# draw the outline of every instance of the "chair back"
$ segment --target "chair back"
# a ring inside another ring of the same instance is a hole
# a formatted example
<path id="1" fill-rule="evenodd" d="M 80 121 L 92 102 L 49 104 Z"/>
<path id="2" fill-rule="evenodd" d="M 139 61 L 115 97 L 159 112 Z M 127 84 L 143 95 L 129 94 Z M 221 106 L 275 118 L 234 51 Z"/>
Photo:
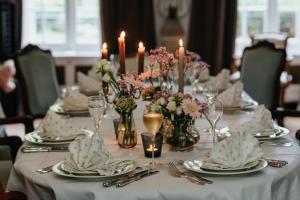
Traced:
<path id="1" fill-rule="evenodd" d="M 287 33 L 276 33 L 269 32 L 265 32 L 261 33 L 257 33 L 250 36 L 252 43 L 253 46 L 259 42 L 263 41 L 267 41 L 274 44 L 274 46 L 278 49 L 286 49 L 289 37 Z"/>
<path id="2" fill-rule="evenodd" d="M 277 107 L 279 102 L 280 84 L 280 76 L 284 68 L 285 62 L 286 54 L 285 50 L 281 49 L 276 49 L 273 44 L 265 41 L 263 41 L 251 47 L 248 47 L 244 50 L 241 63 L 241 79 L 244 84 L 244 89 L 250 96 L 261 104 L 264 104 L 265 106 L 273 111 Z"/>
<path id="3" fill-rule="evenodd" d="M 55 68 L 55 63 L 50 51 L 48 50 L 42 50 L 38 47 L 33 45 L 28 45 L 23 49 L 16 55 L 15 60 L 17 71 L 17 76 L 21 84 L 22 89 L 23 93 L 24 109 L 25 114 L 36 115 L 41 114 L 45 114 L 50 106 L 57 100 L 59 92 L 58 85 Z"/>

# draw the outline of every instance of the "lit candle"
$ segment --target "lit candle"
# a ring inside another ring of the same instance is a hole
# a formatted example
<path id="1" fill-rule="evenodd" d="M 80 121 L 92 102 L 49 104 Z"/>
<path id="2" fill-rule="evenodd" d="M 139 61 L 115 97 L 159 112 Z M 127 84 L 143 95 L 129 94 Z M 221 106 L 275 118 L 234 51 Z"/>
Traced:
<path id="1" fill-rule="evenodd" d="M 180 48 L 179 46 L 179 57 L 178 74 L 178 92 L 179 92 L 183 93 L 184 91 L 184 63 L 185 51 L 183 46 L 183 42 L 181 38 L 179 41 Z"/>
<path id="2" fill-rule="evenodd" d="M 147 147 L 147 151 L 152 152 L 153 149 L 154 152 L 158 150 L 155 146 L 154 144 L 154 149 L 152 143 L 148 149 Z"/>
<path id="3" fill-rule="evenodd" d="M 107 44 L 105 43 L 103 43 L 101 51 L 101 59 L 108 59 L 108 53 Z M 105 95 L 107 96 L 109 91 L 108 84 L 107 82 L 103 81 L 102 82 L 102 87 L 104 95 Z"/>
<path id="4" fill-rule="evenodd" d="M 140 74 L 144 72 L 144 59 L 145 47 L 144 47 L 142 42 L 139 42 L 138 53 L 138 74 Z"/>
<path id="5" fill-rule="evenodd" d="M 108 59 L 108 53 L 107 44 L 105 43 L 103 43 L 101 51 L 101 58 L 104 59 Z"/>
<path id="6" fill-rule="evenodd" d="M 120 34 L 120 37 L 118 37 L 119 50 L 120 66 L 119 72 L 121 75 L 126 73 L 125 62 L 125 33 L 123 30 Z"/>

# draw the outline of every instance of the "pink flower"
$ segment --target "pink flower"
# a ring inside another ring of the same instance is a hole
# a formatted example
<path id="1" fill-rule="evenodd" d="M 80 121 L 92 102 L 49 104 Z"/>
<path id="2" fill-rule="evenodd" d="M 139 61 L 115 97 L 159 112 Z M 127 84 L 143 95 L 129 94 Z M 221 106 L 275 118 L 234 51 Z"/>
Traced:
<path id="1" fill-rule="evenodd" d="M 199 106 L 196 101 L 191 100 L 193 99 L 187 98 L 185 99 L 184 99 L 182 103 L 183 103 L 183 110 L 186 115 L 188 115 L 194 119 L 200 116 L 201 113 L 199 111 Z"/>
<path id="2" fill-rule="evenodd" d="M 138 81 L 138 76 L 136 74 L 132 74 L 128 73 L 123 77 L 123 81 L 127 84 L 132 85 L 134 87 L 138 87 L 143 88 L 143 82 L 139 80 Z"/>
<path id="3" fill-rule="evenodd" d="M 158 68 L 154 68 L 156 69 L 152 69 L 152 71 L 150 70 L 140 74 L 138 78 L 138 79 L 143 81 L 143 80 L 151 78 L 155 78 L 159 76 L 160 74 L 160 72 Z"/>

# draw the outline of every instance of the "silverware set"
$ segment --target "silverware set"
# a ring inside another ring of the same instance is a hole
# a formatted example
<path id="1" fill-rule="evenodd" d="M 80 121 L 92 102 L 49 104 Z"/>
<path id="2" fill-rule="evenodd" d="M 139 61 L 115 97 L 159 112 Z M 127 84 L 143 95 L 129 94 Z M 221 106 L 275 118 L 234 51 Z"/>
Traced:
<path id="1" fill-rule="evenodd" d="M 160 171 L 148 169 L 146 170 L 144 170 L 132 173 L 127 175 L 127 176 L 114 179 L 103 182 L 103 187 L 112 187 L 110 186 L 122 187 L 134 182 L 142 179 L 147 177 L 151 175 L 157 174 Z M 141 168 L 139 167 L 138 167 L 139 169 Z"/>
<path id="2" fill-rule="evenodd" d="M 68 151 L 68 147 L 66 146 L 55 146 L 51 147 L 45 146 L 25 146 L 21 148 L 21 151 L 24 153 L 29 153 L 46 152 L 66 152 Z"/>
<path id="3" fill-rule="evenodd" d="M 289 147 L 293 145 L 291 142 L 281 141 L 260 141 L 260 145 L 264 145 L 275 146 L 285 147 Z"/>
<path id="4" fill-rule="evenodd" d="M 265 159 L 267 162 L 269 166 L 279 168 L 283 167 L 288 164 L 288 162 L 284 160 L 267 159 Z"/>
<path id="5" fill-rule="evenodd" d="M 55 165 L 51 165 L 37 170 L 35 171 L 40 174 L 44 174 L 52 172 L 52 167 Z"/>
<path id="6" fill-rule="evenodd" d="M 214 183 L 210 180 L 204 178 L 198 175 L 193 174 L 189 172 L 180 171 L 176 166 L 174 163 L 175 162 L 172 162 L 168 163 L 168 166 L 170 174 L 175 177 L 181 177 L 185 178 L 191 182 L 200 185 L 211 184 Z"/>

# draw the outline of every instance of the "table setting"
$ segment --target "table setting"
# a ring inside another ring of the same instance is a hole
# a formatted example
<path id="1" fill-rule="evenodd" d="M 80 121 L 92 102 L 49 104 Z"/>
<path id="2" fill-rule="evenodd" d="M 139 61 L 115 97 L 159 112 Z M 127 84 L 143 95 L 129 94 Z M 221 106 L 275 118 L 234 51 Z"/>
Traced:
<path id="1" fill-rule="evenodd" d="M 7 190 L 16 190 L 25 193 L 29 199 L 206 199 L 293 199 L 299 198 L 300 176 L 300 147 L 292 134 L 288 129 L 279 126 L 272 118 L 271 113 L 264 105 L 260 105 L 245 92 L 241 81 L 230 83 L 229 70 L 223 69 L 216 77 L 210 78 L 207 73 L 209 66 L 196 53 L 185 50 L 182 41 L 176 53 L 169 52 L 164 46 L 149 51 L 149 65 L 144 66 L 145 46 L 138 45 L 138 72 L 126 73 L 125 58 L 125 32 L 121 32 L 119 39 L 119 64 L 115 65 L 109 61 L 107 45 L 103 45 L 101 58 L 96 66 L 86 75 L 78 72 L 79 89 L 72 90 L 68 88 L 57 102 L 50 107 L 46 115 L 35 131 L 25 135 L 25 142 L 18 154 L 7 185 Z M 109 109 L 114 111 L 116 115 L 105 115 Z M 184 76 L 189 73 L 193 78 Z M 197 80 L 202 72 L 201 79 Z"/>

